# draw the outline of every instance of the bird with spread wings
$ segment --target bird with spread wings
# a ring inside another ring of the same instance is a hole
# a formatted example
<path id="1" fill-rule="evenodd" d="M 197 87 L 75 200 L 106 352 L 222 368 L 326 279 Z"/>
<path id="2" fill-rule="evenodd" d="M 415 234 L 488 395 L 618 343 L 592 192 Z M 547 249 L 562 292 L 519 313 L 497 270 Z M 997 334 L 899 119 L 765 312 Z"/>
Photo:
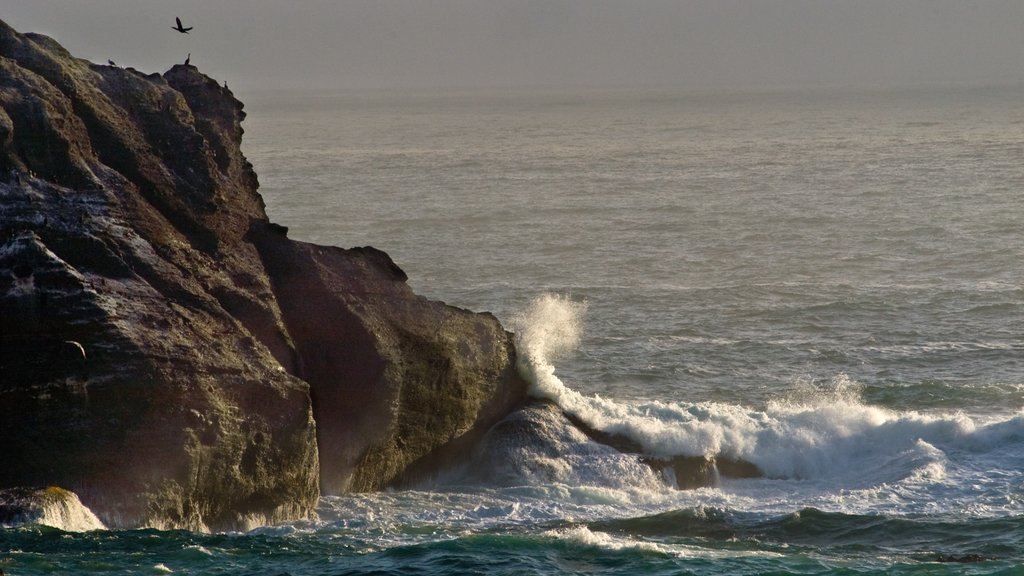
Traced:
<path id="1" fill-rule="evenodd" d="M 182 23 L 179 17 L 176 17 L 176 26 L 171 28 L 181 33 L 188 34 L 194 27 L 183 27 Z"/>

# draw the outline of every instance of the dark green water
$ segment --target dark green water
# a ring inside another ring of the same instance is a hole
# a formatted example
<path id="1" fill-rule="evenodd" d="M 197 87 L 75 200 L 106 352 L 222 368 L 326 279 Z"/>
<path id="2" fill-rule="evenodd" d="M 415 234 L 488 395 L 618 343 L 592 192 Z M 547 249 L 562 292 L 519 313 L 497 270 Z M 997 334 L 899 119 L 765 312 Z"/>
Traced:
<path id="1" fill-rule="evenodd" d="M 495 574 L 1017 574 L 1024 564 L 1024 524 L 1020 518 L 963 522 L 953 519 L 852 516 L 807 509 L 774 518 L 720 510 L 680 510 L 647 517 L 568 524 L 561 521 L 538 526 L 510 526 L 467 533 L 441 526 L 404 528 L 385 537 L 409 542 L 385 545 L 368 534 L 329 524 L 286 533 L 259 532 L 250 534 L 210 535 L 152 530 L 74 533 L 39 527 L 6 530 L 0 540 L 6 551 L 2 559 L 7 574 L 185 574 L 208 575 Z"/>

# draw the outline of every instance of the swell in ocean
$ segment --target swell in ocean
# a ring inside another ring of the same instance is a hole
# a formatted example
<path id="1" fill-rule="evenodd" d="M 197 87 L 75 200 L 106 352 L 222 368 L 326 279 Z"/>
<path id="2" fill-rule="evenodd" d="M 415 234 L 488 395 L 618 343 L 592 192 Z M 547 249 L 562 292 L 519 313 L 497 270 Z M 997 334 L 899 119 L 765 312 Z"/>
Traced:
<path id="1" fill-rule="evenodd" d="M 602 432 L 626 437 L 642 446 L 645 454 L 656 457 L 702 456 L 742 460 L 756 465 L 765 478 L 730 482 L 729 493 L 746 501 L 743 509 L 782 513 L 795 502 L 784 494 L 798 490 L 802 504 L 846 514 L 892 513 L 909 515 L 942 512 L 964 516 L 986 517 L 1017 513 L 1021 502 L 1021 472 L 1024 468 L 1024 414 L 979 418 L 959 412 L 897 410 L 864 403 L 865 387 L 840 373 L 826 386 L 807 385 L 757 407 L 715 402 L 688 403 L 653 400 L 624 402 L 577 392 L 558 379 L 554 365 L 559 356 L 569 353 L 579 341 L 586 305 L 563 296 L 544 295 L 514 321 L 522 372 L 533 383 L 532 394 L 556 402 L 565 412 Z"/>

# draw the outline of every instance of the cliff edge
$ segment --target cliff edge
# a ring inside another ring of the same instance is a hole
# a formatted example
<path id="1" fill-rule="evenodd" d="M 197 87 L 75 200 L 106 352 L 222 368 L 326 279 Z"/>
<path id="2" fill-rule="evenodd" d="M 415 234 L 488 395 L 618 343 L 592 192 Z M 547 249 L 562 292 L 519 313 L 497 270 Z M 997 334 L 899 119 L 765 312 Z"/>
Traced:
<path id="1" fill-rule="evenodd" d="M 310 516 L 320 493 L 380 489 L 430 475 L 461 453 L 525 398 L 525 385 L 516 372 L 511 336 L 493 318 L 415 296 L 398 266 L 384 253 L 371 248 L 345 250 L 294 241 L 267 217 L 255 173 L 240 151 L 244 108 L 228 89 L 188 65 L 176 65 L 162 75 L 94 64 L 75 58 L 49 37 L 18 33 L 0 21 L 0 462 L 0 488 L 58 486 L 72 490 L 108 526 L 148 526 L 195 529 L 234 529 Z"/>

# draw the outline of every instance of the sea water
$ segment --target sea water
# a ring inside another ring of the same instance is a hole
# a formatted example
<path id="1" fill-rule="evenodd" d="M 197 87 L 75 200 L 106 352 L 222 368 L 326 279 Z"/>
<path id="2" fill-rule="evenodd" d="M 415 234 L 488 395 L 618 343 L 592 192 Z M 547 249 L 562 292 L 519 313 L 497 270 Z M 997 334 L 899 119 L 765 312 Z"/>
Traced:
<path id="1" fill-rule="evenodd" d="M 1019 87 L 737 93 L 652 91 L 402 93 L 260 93 L 247 98 L 244 151 L 255 166 L 271 219 L 289 227 L 291 238 L 340 246 L 374 245 L 393 256 L 418 294 L 495 315 L 516 334 L 521 370 L 532 381 L 532 392 L 600 430 L 627 436 L 655 455 L 718 455 L 751 461 L 765 473 L 761 478 L 721 479 L 709 488 L 680 491 L 659 479 L 581 457 L 564 463 L 555 481 L 490 487 L 454 473 L 414 489 L 322 498 L 318 519 L 238 533 L 210 535 L 149 530 L 70 532 L 42 525 L 0 531 L 0 566 L 9 574 L 92 573 L 117 574 L 1024 574 L 1024 105 Z"/>

